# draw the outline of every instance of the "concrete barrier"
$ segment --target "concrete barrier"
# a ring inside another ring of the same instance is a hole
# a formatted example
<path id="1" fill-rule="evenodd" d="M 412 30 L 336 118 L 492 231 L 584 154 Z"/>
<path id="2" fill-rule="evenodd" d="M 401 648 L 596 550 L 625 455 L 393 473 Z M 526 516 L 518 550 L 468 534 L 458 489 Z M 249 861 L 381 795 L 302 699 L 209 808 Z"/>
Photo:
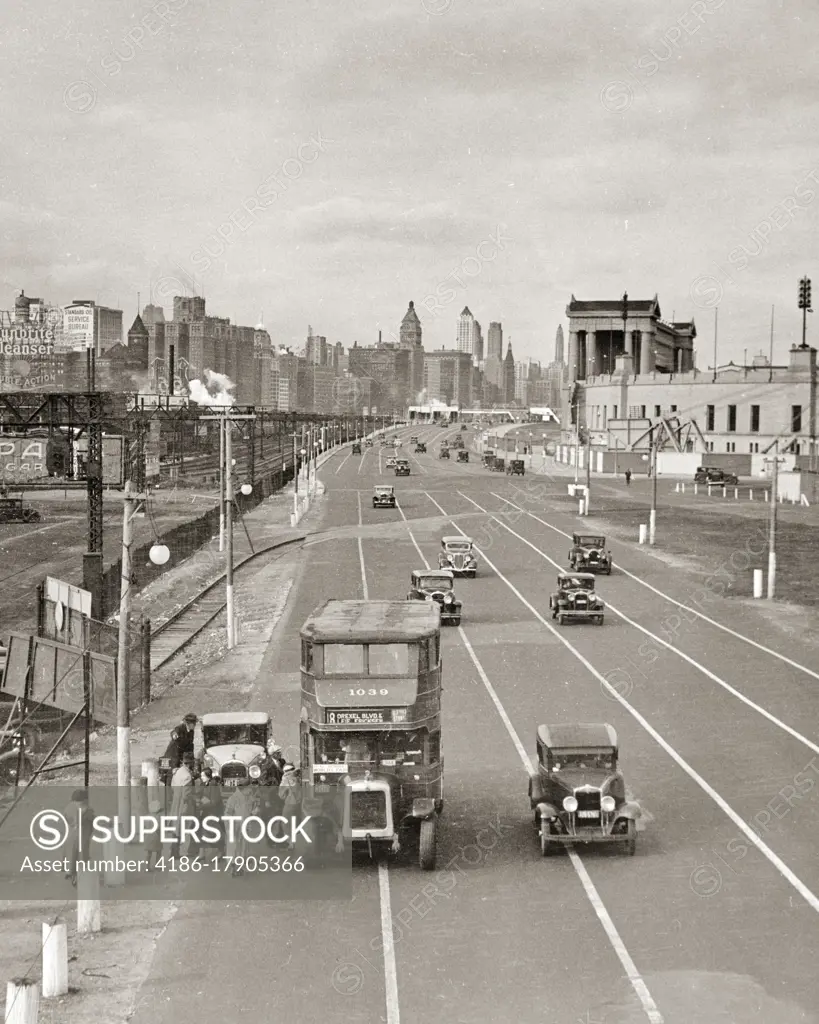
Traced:
<path id="1" fill-rule="evenodd" d="M 762 598 L 763 594 L 763 571 L 760 569 L 753 569 L 753 596 L 756 600 Z"/>
<path id="2" fill-rule="evenodd" d="M 647 535 L 648 529 L 646 524 L 640 524 L 639 529 L 639 544 L 644 545 L 647 540 Z"/>

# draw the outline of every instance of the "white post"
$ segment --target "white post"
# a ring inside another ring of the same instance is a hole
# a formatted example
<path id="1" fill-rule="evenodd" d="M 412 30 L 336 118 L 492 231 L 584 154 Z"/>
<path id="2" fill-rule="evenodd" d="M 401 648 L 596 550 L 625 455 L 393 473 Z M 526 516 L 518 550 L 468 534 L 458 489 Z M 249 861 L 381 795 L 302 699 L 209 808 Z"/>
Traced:
<path id="1" fill-rule="evenodd" d="M 656 510 L 651 508 L 650 512 L 649 529 L 648 528 L 649 543 L 652 547 L 655 543 L 656 527 Z"/>
<path id="2" fill-rule="evenodd" d="M 42 928 L 42 994 L 44 998 L 51 998 L 68 994 L 68 967 L 67 928 L 65 923 L 58 922 L 54 924 L 43 923 Z"/>
<path id="3" fill-rule="evenodd" d="M 764 493 L 764 498 L 765 502 L 768 502 L 769 500 L 769 492 L 766 490 Z"/>
<path id="4" fill-rule="evenodd" d="M 767 593 L 767 599 L 772 600 L 774 597 L 775 592 L 776 570 L 776 556 L 775 552 L 770 552 L 768 558 L 768 570 Z"/>
<path id="5" fill-rule="evenodd" d="M 735 500 L 738 500 L 739 495 L 739 491 L 738 487 L 734 489 L 734 492 Z"/>
<path id="6" fill-rule="evenodd" d="M 639 544 L 644 545 L 647 539 L 647 528 L 646 524 L 640 524 L 639 529 Z"/>
<path id="7" fill-rule="evenodd" d="M 707 487 L 707 491 L 708 497 L 712 497 L 712 488 L 710 484 Z"/>
<path id="8" fill-rule="evenodd" d="M 680 486 L 678 481 L 675 485 L 675 493 L 680 493 Z"/>
<path id="9" fill-rule="evenodd" d="M 685 482 L 682 482 L 681 485 L 681 493 L 685 493 Z"/>
<path id="10" fill-rule="evenodd" d="M 723 485 L 722 492 L 722 497 L 725 498 L 727 497 L 727 488 Z"/>
<path id="11" fill-rule="evenodd" d="M 101 931 L 100 892 L 100 881 L 98 872 L 87 872 L 80 869 L 77 873 L 77 889 L 78 893 L 77 908 L 77 930 L 79 934 L 97 933 Z"/>
<path id="12" fill-rule="evenodd" d="M 235 645 L 235 621 L 234 598 L 233 569 L 233 522 L 232 513 L 233 491 L 232 458 L 232 425 L 226 414 L 225 419 L 225 463 L 226 467 L 225 496 L 225 524 L 227 539 L 226 597 L 227 639 L 228 649 L 233 649 Z"/>
<path id="13" fill-rule="evenodd" d="M 762 598 L 763 592 L 763 571 L 760 569 L 753 569 L 753 596 L 756 600 Z"/>
<path id="14" fill-rule="evenodd" d="M 220 452 L 219 485 L 220 489 L 220 516 L 219 549 L 220 553 L 224 551 L 225 528 L 224 509 L 225 481 L 225 445 L 224 422 L 219 420 Z"/>
<path id="15" fill-rule="evenodd" d="M 698 483 L 695 482 L 694 485 L 694 494 L 697 495 L 698 493 Z"/>
<path id="16" fill-rule="evenodd" d="M 10 981 L 7 985 L 5 1017 L 5 1024 L 37 1024 L 39 1013 L 40 995 L 38 982 L 28 978 L 18 978 Z"/>
<path id="17" fill-rule="evenodd" d="M 130 817 L 130 779 L 131 775 L 130 752 L 129 664 L 129 635 L 131 596 L 131 559 L 132 523 L 136 502 L 131 493 L 130 481 L 125 482 L 122 543 L 117 672 L 117 765 L 118 813 L 120 820 L 127 822 Z"/>
<path id="18" fill-rule="evenodd" d="M 579 505 L 578 512 L 579 516 L 584 516 L 584 500 L 582 496 L 579 499 Z"/>
<path id="19" fill-rule="evenodd" d="M 753 497 L 753 489 L 749 489 L 749 500 L 754 500 Z"/>

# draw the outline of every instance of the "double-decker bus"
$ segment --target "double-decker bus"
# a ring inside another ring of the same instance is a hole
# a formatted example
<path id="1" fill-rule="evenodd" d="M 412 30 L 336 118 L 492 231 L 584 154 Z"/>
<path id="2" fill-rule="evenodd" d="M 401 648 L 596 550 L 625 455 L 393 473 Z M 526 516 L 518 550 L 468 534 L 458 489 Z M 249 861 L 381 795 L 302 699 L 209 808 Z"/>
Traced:
<path id="1" fill-rule="evenodd" d="M 301 758 L 305 779 L 320 788 L 344 782 L 350 790 L 344 832 L 355 848 L 366 848 L 371 857 L 378 851 L 400 852 L 402 830 L 417 829 L 420 868 L 431 871 L 435 866 L 437 821 L 443 807 L 443 759 L 441 741 L 441 677 L 440 610 L 435 602 L 329 600 L 312 614 L 301 629 Z"/>

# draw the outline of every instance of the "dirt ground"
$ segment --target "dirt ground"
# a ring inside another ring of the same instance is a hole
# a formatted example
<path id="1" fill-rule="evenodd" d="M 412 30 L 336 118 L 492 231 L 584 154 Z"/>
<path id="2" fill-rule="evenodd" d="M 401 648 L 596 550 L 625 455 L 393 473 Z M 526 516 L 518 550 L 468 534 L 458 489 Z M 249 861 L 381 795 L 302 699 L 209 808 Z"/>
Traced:
<path id="1" fill-rule="evenodd" d="M 58 919 L 68 923 L 70 993 L 67 997 L 41 1002 L 39 1024 L 120 1024 L 133 1016 L 138 991 L 150 968 L 156 944 L 178 905 L 161 901 L 105 901 L 103 889 L 102 932 L 92 936 L 77 936 L 75 901 L 65 904 L 0 901 L 0 978 L 26 977 L 41 978 L 41 923 Z M 144 758 L 158 756 L 166 746 L 169 730 L 189 711 L 238 710 L 246 706 L 269 639 L 281 617 L 300 562 L 300 544 L 286 546 L 280 555 L 260 559 L 236 584 L 236 602 L 240 645 L 227 652 L 224 616 L 218 617 L 185 652 L 153 676 L 153 690 L 162 697 L 132 716 L 131 758 L 134 771 Z M 167 615 L 223 571 L 222 560 L 205 548 L 155 582 L 138 597 L 143 610 L 157 619 L 164 610 Z M 283 526 L 289 514 L 287 495 L 276 495 L 248 517 L 248 531 L 256 549 L 293 532 Z M 115 730 L 106 729 L 94 734 L 92 745 L 92 784 L 115 784 Z M 321 518 L 321 498 L 305 524 L 314 529 Z M 237 561 L 251 550 L 246 537 L 242 548 L 237 536 Z M 73 788 L 82 781 L 62 777 L 59 784 Z M 0 985 L 0 998 L 5 999 L 5 985 Z"/>

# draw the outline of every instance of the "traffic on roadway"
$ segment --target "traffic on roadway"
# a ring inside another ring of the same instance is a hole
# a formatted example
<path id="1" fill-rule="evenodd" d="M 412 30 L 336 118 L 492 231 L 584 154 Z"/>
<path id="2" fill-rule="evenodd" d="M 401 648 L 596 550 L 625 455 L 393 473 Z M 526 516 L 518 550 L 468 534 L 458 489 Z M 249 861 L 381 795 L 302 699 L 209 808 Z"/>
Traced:
<path id="1" fill-rule="evenodd" d="M 428 425 L 402 428 L 400 449 L 375 444 L 341 449 L 319 471 L 326 490 L 304 548 L 301 568 L 247 707 L 270 714 L 287 759 L 300 760 L 304 626 L 327 602 L 420 600 L 440 605 L 440 775 L 433 798 L 403 812 L 436 818 L 434 866 L 419 860 L 417 838 L 354 860 L 352 902 L 184 903 L 163 934 L 133 1024 L 247 1019 L 404 1024 L 482 1024 L 489 1021 L 684 1024 L 794 1024 L 819 1020 L 814 956 L 819 942 L 819 870 L 815 850 L 819 779 L 819 743 L 814 725 L 819 664 L 797 635 L 783 651 L 774 628 L 742 606 L 715 597 L 699 602 L 695 580 L 648 551 L 609 540 L 567 501 L 565 482 L 524 454 L 525 475 L 495 474 L 485 469 L 476 432 Z M 458 436 L 471 459 L 439 458 Z M 389 458 L 407 461 L 410 473 L 387 466 Z"/>

